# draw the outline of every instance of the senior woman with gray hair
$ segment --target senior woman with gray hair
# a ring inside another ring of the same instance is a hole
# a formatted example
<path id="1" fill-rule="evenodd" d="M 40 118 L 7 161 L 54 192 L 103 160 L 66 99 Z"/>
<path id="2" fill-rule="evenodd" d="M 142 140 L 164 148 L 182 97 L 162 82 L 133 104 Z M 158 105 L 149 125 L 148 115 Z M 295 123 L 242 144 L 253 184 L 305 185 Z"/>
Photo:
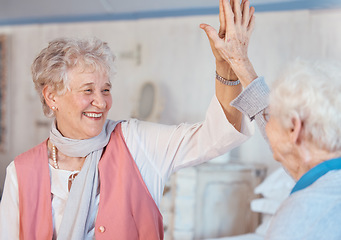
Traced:
<path id="1" fill-rule="evenodd" d="M 107 44 L 97 39 L 90 40 L 58 39 L 53 41 L 38 55 L 32 66 L 33 79 L 42 102 L 45 115 L 54 117 L 49 138 L 37 146 L 20 155 L 8 166 L 3 195 L 0 207 L 0 238 L 13 240 L 18 239 L 36 239 L 40 240 L 53 239 L 103 239 L 130 240 L 135 239 L 150 240 L 163 239 L 162 217 L 158 208 L 166 181 L 173 172 L 182 168 L 199 164 L 225 153 L 245 141 L 251 135 L 250 121 L 246 118 L 234 107 L 230 106 L 230 102 L 239 95 L 251 93 L 242 91 L 241 81 L 245 88 L 245 77 L 241 75 L 238 81 L 229 64 L 217 55 L 213 46 L 212 50 L 216 58 L 216 94 L 213 98 L 204 121 L 196 124 L 181 124 L 177 126 L 166 126 L 159 124 L 142 122 L 135 119 L 124 121 L 111 121 L 106 118 L 112 104 L 111 94 L 113 65 L 114 58 Z M 230 58 L 239 59 L 246 59 L 248 43 L 254 24 L 253 11 L 248 1 L 230 0 L 220 0 L 220 16 L 227 16 L 229 21 L 221 17 L 221 40 L 234 39 L 229 45 L 231 50 L 237 49 L 242 51 L 231 51 Z M 258 119 L 265 105 L 254 102 L 258 109 L 247 114 Z M 253 92 L 262 92 L 261 86 L 255 84 Z M 231 21 L 233 14 L 237 16 L 235 21 Z M 243 69 L 243 62 L 238 64 Z"/>
<path id="2" fill-rule="evenodd" d="M 266 135 L 273 152 L 274 159 L 281 163 L 290 175 L 297 181 L 288 199 L 284 201 L 270 223 L 265 239 L 270 240 L 318 240 L 322 239 L 335 240 L 341 239 L 341 131 L 341 64 L 335 63 L 318 61 L 314 62 L 308 62 L 297 60 L 286 72 L 287 74 L 277 80 L 272 87 L 269 100 L 269 107 L 263 111 L 263 120 L 256 117 L 260 130 L 264 133 L 264 123 L 266 123 Z M 205 30 L 213 45 L 219 46 L 217 51 L 221 57 L 230 63 L 236 75 L 242 74 L 246 76 L 245 80 L 253 80 L 254 71 L 250 61 L 244 68 L 244 72 L 234 65 L 230 58 L 224 56 L 226 49 L 208 25 Z M 240 95 L 235 101 L 251 104 L 256 98 L 250 98 L 250 95 Z M 254 85 L 259 82 L 257 78 L 250 84 Z M 251 90 L 248 88 L 243 91 Z"/>
<path id="3" fill-rule="evenodd" d="M 265 239 L 270 240 L 318 240 L 322 239 L 335 240 L 341 239 L 341 128 L 341 64 L 335 63 L 318 61 L 314 62 L 308 62 L 297 60 L 286 72 L 287 74 L 275 82 L 271 91 L 269 100 L 270 104 L 263 112 L 263 119 L 258 113 L 254 117 L 261 131 L 272 148 L 274 159 L 281 163 L 286 170 L 297 182 L 288 198 L 281 206 L 273 218 Z M 213 47 L 216 57 L 224 60 L 229 64 L 236 75 L 248 86 L 244 91 L 251 93 L 239 95 L 233 102 L 240 111 L 247 115 L 244 106 L 256 106 L 254 102 L 260 103 L 267 94 L 264 84 L 255 74 L 252 64 L 248 59 L 235 59 L 225 54 L 230 51 L 229 46 L 230 41 L 222 41 L 213 28 L 208 25 L 202 25 Z M 252 92 L 255 85 L 262 86 L 265 91 L 260 95 L 256 92 Z M 226 14 L 222 17 L 230 18 Z"/>
<path id="4" fill-rule="evenodd" d="M 341 218 L 341 117 L 341 65 L 335 63 L 318 61 L 314 62 L 308 62 L 297 60 L 295 64 L 285 72 L 289 72 L 275 82 L 271 91 L 269 112 L 264 113 L 267 120 L 266 131 L 275 159 L 280 162 L 289 173 L 297 182 L 292 191 L 290 196 L 282 205 L 272 220 L 266 239 L 282 240 L 287 239 L 305 239 L 309 240 L 324 239 L 332 240 L 341 239 L 341 230 L 340 226 Z"/>

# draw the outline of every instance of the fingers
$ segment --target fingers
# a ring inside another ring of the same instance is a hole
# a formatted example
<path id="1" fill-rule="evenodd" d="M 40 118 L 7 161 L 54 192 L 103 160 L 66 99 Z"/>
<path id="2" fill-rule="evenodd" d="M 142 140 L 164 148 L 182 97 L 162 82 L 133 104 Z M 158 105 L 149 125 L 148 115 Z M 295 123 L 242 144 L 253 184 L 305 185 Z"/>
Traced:
<path id="1" fill-rule="evenodd" d="M 251 18 L 254 12 L 254 7 L 250 8 L 250 4 L 249 0 L 244 0 L 240 3 L 239 4 L 240 0 L 220 0 L 219 3 L 219 7 L 220 11 L 219 14 L 219 18 L 221 26 L 224 25 L 224 18 L 225 16 L 225 21 L 226 27 L 220 27 L 224 29 L 232 24 L 240 24 L 244 26 L 248 26 Z M 233 18 L 234 22 L 232 23 L 231 19 L 232 20 Z M 221 32 L 223 31 L 218 31 Z"/>
<path id="2" fill-rule="evenodd" d="M 226 0 L 226 1 L 230 1 L 231 10 L 232 9 L 234 9 L 234 0 Z M 225 1 L 225 0 L 224 0 L 224 1 Z"/>
<path id="3" fill-rule="evenodd" d="M 200 28 L 204 30 L 206 34 L 210 41 L 215 42 L 221 40 L 218 35 L 216 30 L 214 28 L 207 24 L 200 24 Z"/>
<path id="4" fill-rule="evenodd" d="M 224 38 L 226 33 L 226 26 L 224 10 L 223 4 L 222 1 L 224 0 L 219 0 L 219 17 L 220 27 L 219 32 L 218 34 L 220 38 Z"/>
<path id="5" fill-rule="evenodd" d="M 255 8 L 253 7 L 251 7 L 250 10 L 250 16 L 253 16 L 255 12 Z"/>
<path id="6" fill-rule="evenodd" d="M 233 5 L 233 1 L 235 1 L 236 0 L 231 0 L 229 4 L 228 1 L 229 0 L 222 0 L 222 4 L 224 13 L 225 19 L 226 28 L 224 29 L 228 29 L 229 32 L 233 31 L 233 27 L 232 29 L 231 26 L 234 26 L 235 22 L 234 21 L 234 14 L 231 7 L 231 2 Z"/>
<path id="7" fill-rule="evenodd" d="M 231 7 L 233 10 L 235 23 L 240 23 L 242 18 L 242 14 L 241 9 L 240 0 L 230 0 L 231 6 Z"/>
<path id="8" fill-rule="evenodd" d="M 242 25 L 244 26 L 248 26 L 250 19 L 249 3 L 249 1 L 243 1 L 242 4 L 243 13 L 242 14 Z"/>
<path id="9" fill-rule="evenodd" d="M 242 0 L 240 7 L 241 5 L 241 10 L 243 16 L 244 14 L 244 5 L 246 1 L 247 0 Z"/>
<path id="10" fill-rule="evenodd" d="M 254 14 L 255 10 L 255 8 L 254 7 L 250 7 L 250 2 L 247 0 L 243 0 L 243 4 L 242 9 L 243 9 L 242 14 L 242 25 L 245 26 L 249 26 L 250 24 L 251 19 Z"/>
<path id="11" fill-rule="evenodd" d="M 251 19 L 250 20 L 249 24 L 247 28 L 248 35 L 250 36 L 253 31 L 255 24 L 255 16 L 252 15 Z"/>

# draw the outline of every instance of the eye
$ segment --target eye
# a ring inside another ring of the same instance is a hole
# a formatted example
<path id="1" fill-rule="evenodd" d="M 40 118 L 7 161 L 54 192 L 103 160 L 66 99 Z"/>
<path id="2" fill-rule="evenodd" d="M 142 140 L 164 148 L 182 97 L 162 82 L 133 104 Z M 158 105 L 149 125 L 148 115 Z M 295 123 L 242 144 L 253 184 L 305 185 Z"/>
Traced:
<path id="1" fill-rule="evenodd" d="M 105 88 L 107 89 L 103 89 L 102 92 L 105 94 L 109 94 L 111 90 L 110 88 Z"/>
<path id="2" fill-rule="evenodd" d="M 91 93 L 92 93 L 92 89 L 88 88 L 90 89 L 85 89 L 84 92 L 88 94 Z"/>

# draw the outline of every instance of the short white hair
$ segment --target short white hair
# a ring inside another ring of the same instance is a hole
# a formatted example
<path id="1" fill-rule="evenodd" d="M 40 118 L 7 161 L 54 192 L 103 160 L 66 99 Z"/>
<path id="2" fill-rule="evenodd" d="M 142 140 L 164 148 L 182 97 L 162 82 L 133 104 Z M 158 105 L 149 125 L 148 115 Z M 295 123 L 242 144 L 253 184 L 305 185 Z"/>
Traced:
<path id="1" fill-rule="evenodd" d="M 304 133 L 306 137 L 310 138 L 315 145 L 332 152 L 341 151 L 341 66 L 340 62 L 319 61 L 305 61 L 298 59 L 285 71 L 285 74 L 274 82 L 270 95 L 270 106 L 271 112 L 280 122 L 286 128 L 292 127 L 291 119 L 296 116 L 300 118 L 304 125 Z"/>
<path id="2" fill-rule="evenodd" d="M 42 93 L 44 87 L 48 85 L 59 94 L 64 94 L 69 86 L 68 71 L 77 67 L 77 66 L 81 66 L 85 69 L 92 71 L 103 71 L 110 80 L 113 76 L 115 72 L 115 68 L 114 63 L 115 57 L 107 43 L 100 40 L 100 39 L 94 37 L 92 38 L 83 39 L 71 38 L 57 38 L 50 42 L 47 47 L 40 52 L 34 61 L 31 68 L 33 80 L 36 89 L 40 97 L 43 107 L 44 114 L 48 117 L 53 117 L 53 112 L 47 104 Z"/>

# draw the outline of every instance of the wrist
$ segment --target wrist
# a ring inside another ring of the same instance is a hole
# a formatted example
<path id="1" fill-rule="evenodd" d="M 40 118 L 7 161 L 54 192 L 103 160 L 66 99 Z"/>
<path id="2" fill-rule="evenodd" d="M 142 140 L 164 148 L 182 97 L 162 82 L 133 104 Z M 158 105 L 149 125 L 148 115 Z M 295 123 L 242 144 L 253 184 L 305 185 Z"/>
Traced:
<path id="1" fill-rule="evenodd" d="M 240 84 L 240 81 L 238 80 L 233 80 L 227 79 L 221 76 L 216 72 L 216 80 L 217 80 L 221 83 L 225 85 L 232 86 L 236 86 Z"/>
<path id="2" fill-rule="evenodd" d="M 234 70 L 237 74 L 238 78 L 241 82 L 243 86 L 244 87 L 245 87 L 258 77 L 253 67 L 253 66 L 248 58 L 245 58 L 247 59 L 232 61 L 234 62 L 230 64 L 232 65 Z"/>
<path id="3" fill-rule="evenodd" d="M 230 64 L 225 61 L 216 61 L 216 72 L 222 77 L 229 80 L 238 80 L 238 78 L 237 76 L 231 67 Z"/>

